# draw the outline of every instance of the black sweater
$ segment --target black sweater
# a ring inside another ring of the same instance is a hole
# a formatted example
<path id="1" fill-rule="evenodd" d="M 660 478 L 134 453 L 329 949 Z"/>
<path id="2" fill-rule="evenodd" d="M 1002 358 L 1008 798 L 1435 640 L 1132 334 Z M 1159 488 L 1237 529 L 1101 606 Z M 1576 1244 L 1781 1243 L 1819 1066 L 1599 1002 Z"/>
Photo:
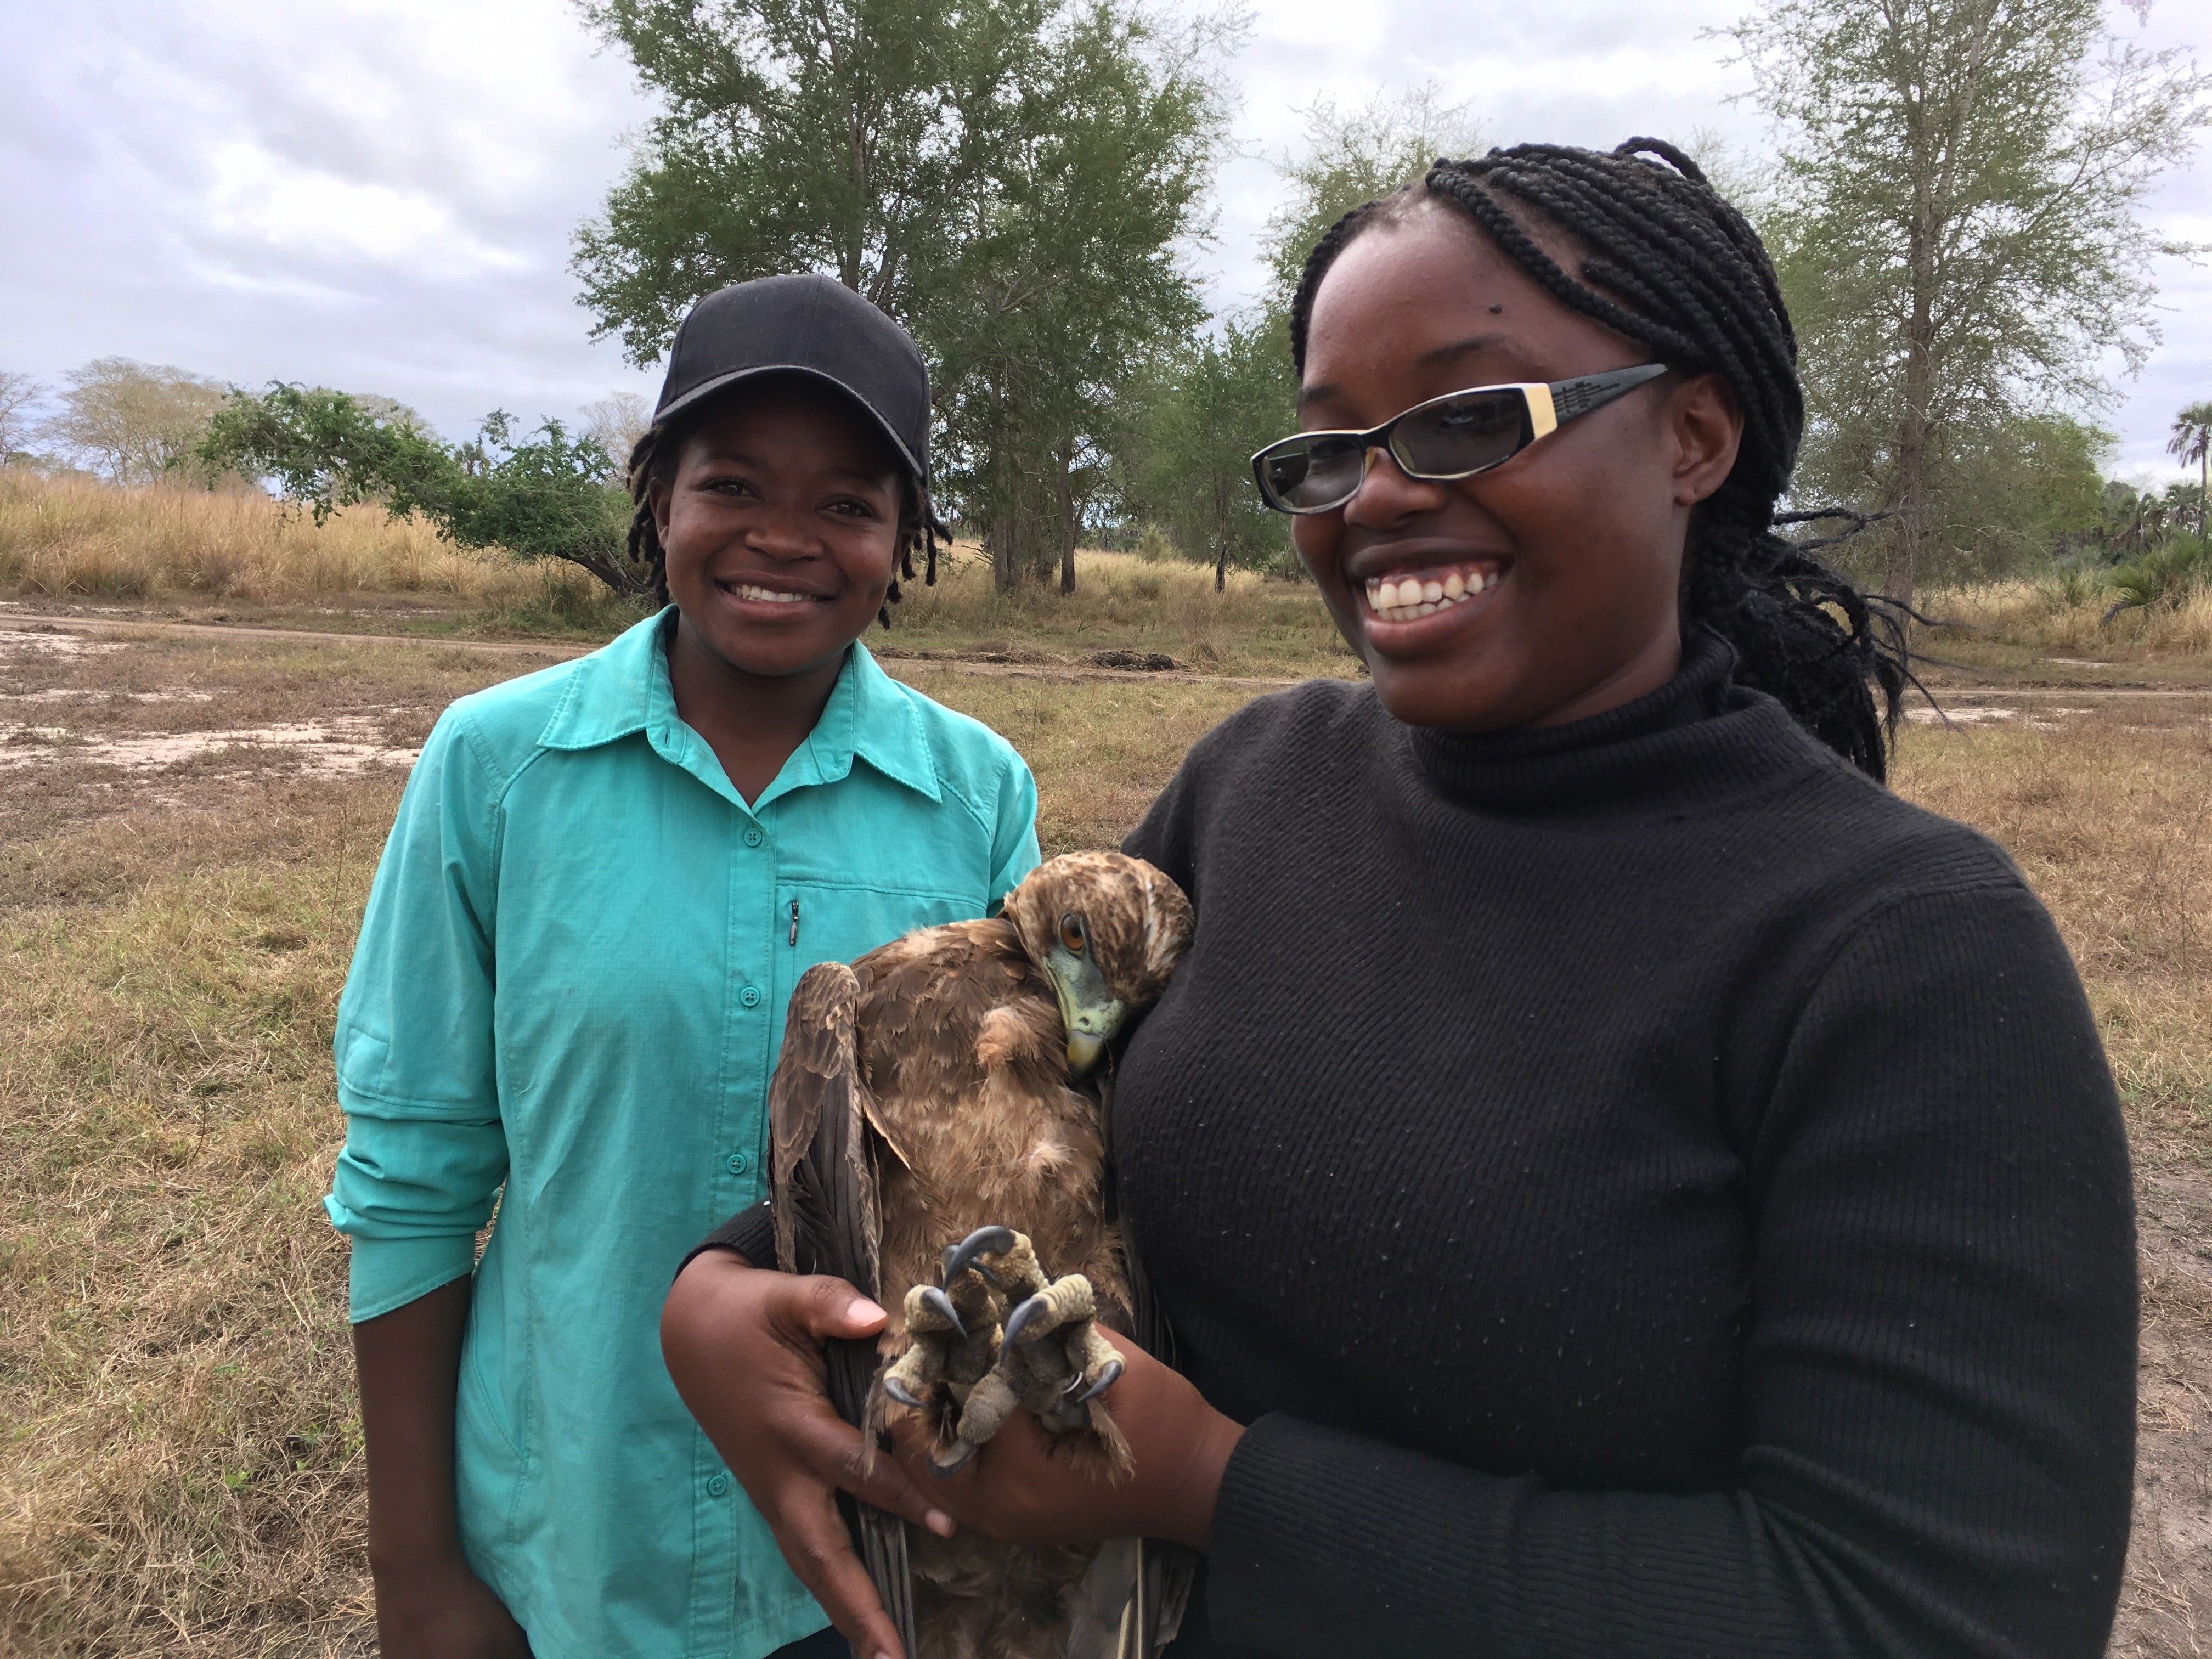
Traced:
<path id="1" fill-rule="evenodd" d="M 1176 1363 L 1216 1407 L 1249 1425 L 1222 1487 L 1206 1583 L 1174 1655 L 1311 1656 L 2096 1656 L 2110 1628 L 2130 1522 L 2136 1301 L 2129 1165 L 2113 1090 L 2075 972 L 2050 921 L 2004 854 L 1977 834 L 1901 802 L 1816 746 L 1771 699 L 1731 686 L 1727 648 L 1704 637 L 1670 685 L 1626 708 L 1560 730 L 1474 738 L 1402 727 L 1364 686 L 1319 682 L 1252 704 L 1203 740 L 1127 845 L 1181 882 L 1198 909 L 1193 950 L 1121 1061 L 1112 1129 L 1122 1212 L 1177 1336 Z"/>

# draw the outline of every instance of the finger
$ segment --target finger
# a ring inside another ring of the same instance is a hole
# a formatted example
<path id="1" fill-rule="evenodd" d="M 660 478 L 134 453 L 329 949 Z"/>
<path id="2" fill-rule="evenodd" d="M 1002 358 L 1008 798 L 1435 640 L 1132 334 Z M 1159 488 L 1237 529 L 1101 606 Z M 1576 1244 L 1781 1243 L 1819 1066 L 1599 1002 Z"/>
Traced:
<path id="1" fill-rule="evenodd" d="M 777 1530 L 777 1541 L 789 1565 L 853 1648 L 856 1659 L 890 1659 L 903 1653 L 896 1631 L 867 1573 L 854 1553 L 842 1516 L 825 1491 L 821 1504 L 787 1508 L 788 1528 Z"/>
<path id="2" fill-rule="evenodd" d="M 778 1322 L 815 1344 L 831 1338 L 862 1338 L 879 1332 L 888 1318 L 885 1310 L 844 1279 L 827 1275 L 787 1276 L 779 1291 L 777 1314 Z"/>
<path id="3" fill-rule="evenodd" d="M 815 1419 L 806 1443 L 807 1461 L 823 1482 L 851 1494 L 878 1509 L 927 1528 L 942 1537 L 950 1537 L 957 1528 L 952 1516 L 931 1499 L 891 1455 L 879 1453 L 871 1459 L 861 1432 L 832 1415 Z"/>

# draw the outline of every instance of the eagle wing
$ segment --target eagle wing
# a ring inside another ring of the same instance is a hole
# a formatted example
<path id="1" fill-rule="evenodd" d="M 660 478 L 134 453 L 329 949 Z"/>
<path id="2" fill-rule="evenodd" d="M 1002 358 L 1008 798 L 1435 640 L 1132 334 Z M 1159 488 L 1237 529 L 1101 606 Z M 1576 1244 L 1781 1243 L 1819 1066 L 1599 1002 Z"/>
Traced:
<path id="1" fill-rule="evenodd" d="M 784 1271 L 842 1276 L 871 1298 L 879 1297 L 880 1218 L 876 1169 L 884 1152 L 897 1155 L 872 1121 L 873 1103 L 858 1066 L 854 1030 L 861 981 L 847 964 L 825 962 L 801 976 L 788 1005 L 782 1051 L 769 1089 L 772 1200 L 778 1267 Z M 903 1522 L 840 1492 L 838 1502 L 858 1553 L 909 1656 L 916 1650 L 914 1604 Z M 869 1397 L 878 1361 L 874 1339 L 834 1340 L 827 1345 L 828 1383 L 831 1401 L 843 1419 L 866 1434 Z"/>

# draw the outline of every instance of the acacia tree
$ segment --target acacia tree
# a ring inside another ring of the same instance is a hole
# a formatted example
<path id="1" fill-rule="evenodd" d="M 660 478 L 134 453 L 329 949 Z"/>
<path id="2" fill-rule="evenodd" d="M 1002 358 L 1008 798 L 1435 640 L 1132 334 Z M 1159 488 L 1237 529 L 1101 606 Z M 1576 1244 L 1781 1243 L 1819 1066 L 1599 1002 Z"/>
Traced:
<path id="1" fill-rule="evenodd" d="M 2108 33 L 2099 0 L 1769 0 L 1729 32 L 1755 74 L 1758 100 L 1783 124 L 1785 137 L 1766 231 L 1797 323 L 1811 423 L 1802 478 L 1809 488 L 1894 508 L 1883 533 L 1887 591 L 1909 600 L 1929 550 L 1932 500 L 1963 447 L 2017 416 L 2107 398 L 2099 360 L 2115 350 L 2132 371 L 2153 343 L 2148 262 L 2159 243 L 2136 212 L 2151 180 L 2192 149 L 2212 86 L 2172 52 L 2148 53 Z"/>
<path id="2" fill-rule="evenodd" d="M 7 464 L 10 457 L 26 452 L 35 424 L 32 413 L 46 393 L 45 386 L 33 376 L 16 371 L 0 370 L 0 466 Z"/>
<path id="3" fill-rule="evenodd" d="M 1012 94 L 983 141 L 992 155 L 993 195 L 973 204 L 919 323 L 939 360 L 939 401 L 949 429 L 947 478 L 969 520 L 982 524 L 998 587 L 1012 587 L 1025 569 L 1057 570 L 1062 592 L 1076 587 L 1074 554 L 1085 511 L 1109 481 L 1111 456 L 1128 441 L 1127 399 L 1147 362 L 1201 322 L 1205 312 L 1176 245 L 1194 230 L 1223 114 L 1208 69 L 1220 39 L 1212 22 L 1170 37 L 1108 0 L 1093 0 L 1056 18 L 1016 69 Z"/>
<path id="4" fill-rule="evenodd" d="M 116 483 L 147 484 L 162 481 L 192 454 L 214 413 L 224 404 L 225 389 L 221 383 L 174 367 L 142 364 L 117 356 L 97 359 L 68 374 L 58 411 L 41 424 L 40 434 L 82 464 Z"/>
<path id="5" fill-rule="evenodd" d="M 1222 112 L 1209 67 L 1234 29 L 1210 20 L 1165 36 L 1125 0 L 977 0 L 954 9 L 916 0 L 591 0 L 586 16 L 626 50 L 664 104 L 602 217 L 579 231 L 574 265 L 601 333 L 620 333 L 633 362 L 653 362 L 693 301 L 725 283 L 799 268 L 826 270 L 907 325 L 928 356 L 949 438 L 943 484 L 958 516 L 984 526 L 1002 586 L 1051 562 L 1072 586 L 1075 534 L 1109 438 L 1115 394 L 1149 349 L 1202 314 L 1171 246 L 1193 231 Z"/>

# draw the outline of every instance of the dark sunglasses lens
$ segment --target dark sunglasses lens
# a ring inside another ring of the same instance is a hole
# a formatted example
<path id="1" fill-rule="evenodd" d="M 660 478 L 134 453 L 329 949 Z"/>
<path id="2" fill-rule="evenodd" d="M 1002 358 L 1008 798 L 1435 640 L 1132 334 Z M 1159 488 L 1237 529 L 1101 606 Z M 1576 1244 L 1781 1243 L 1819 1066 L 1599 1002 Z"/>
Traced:
<path id="1" fill-rule="evenodd" d="M 1356 442 L 1342 437 L 1292 438 L 1264 454 L 1261 465 L 1268 495 L 1278 504 L 1291 511 L 1311 511 L 1332 507 L 1348 498 L 1356 489 L 1361 477 L 1364 451 Z"/>
<path id="2" fill-rule="evenodd" d="M 1487 392 L 1443 401 L 1401 419 L 1393 431 L 1393 452 L 1409 472 L 1437 477 L 1463 475 L 1498 465 L 1516 453 L 1527 441 L 1526 404 L 1518 392 Z"/>

